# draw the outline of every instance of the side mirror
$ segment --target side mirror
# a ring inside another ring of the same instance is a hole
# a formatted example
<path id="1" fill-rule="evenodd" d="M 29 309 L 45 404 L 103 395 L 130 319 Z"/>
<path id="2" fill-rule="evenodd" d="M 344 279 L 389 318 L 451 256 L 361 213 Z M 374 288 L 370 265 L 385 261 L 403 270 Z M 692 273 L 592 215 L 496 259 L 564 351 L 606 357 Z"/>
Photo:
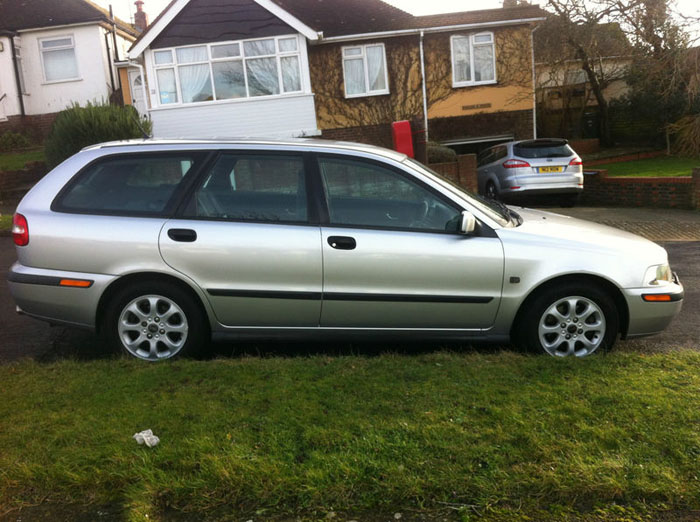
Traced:
<path id="1" fill-rule="evenodd" d="M 476 219 L 470 212 L 466 211 L 462 211 L 461 216 L 459 232 L 466 235 L 474 232 L 476 225 Z"/>

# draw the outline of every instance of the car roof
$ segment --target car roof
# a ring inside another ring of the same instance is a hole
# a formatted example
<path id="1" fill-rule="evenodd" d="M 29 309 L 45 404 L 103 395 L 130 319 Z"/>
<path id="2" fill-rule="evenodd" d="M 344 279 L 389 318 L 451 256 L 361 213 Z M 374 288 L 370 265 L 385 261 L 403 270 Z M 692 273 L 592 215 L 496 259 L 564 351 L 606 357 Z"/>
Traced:
<path id="1" fill-rule="evenodd" d="M 210 139 L 161 139 L 149 138 L 147 139 L 139 139 L 108 142 L 92 145 L 82 150 L 88 150 L 129 147 L 132 151 L 134 147 L 143 147 L 144 149 L 168 146 L 197 146 L 197 148 L 212 148 L 232 146 L 233 149 L 239 146 L 266 146 L 286 148 L 298 148 L 302 150 L 343 150 L 363 152 L 381 156 L 401 162 L 407 158 L 406 154 L 376 146 L 351 142 L 306 138 L 275 139 L 265 138 L 232 138 Z"/>

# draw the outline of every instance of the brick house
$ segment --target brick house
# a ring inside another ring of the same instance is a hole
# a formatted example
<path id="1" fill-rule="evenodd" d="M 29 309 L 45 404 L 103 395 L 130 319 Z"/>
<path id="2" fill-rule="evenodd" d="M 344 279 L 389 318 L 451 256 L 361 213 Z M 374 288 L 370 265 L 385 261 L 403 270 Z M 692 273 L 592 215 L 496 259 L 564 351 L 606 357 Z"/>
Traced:
<path id="1" fill-rule="evenodd" d="M 545 13 L 533 5 L 417 17 L 377 0 L 174 0 L 133 45 L 128 56 L 144 64 L 148 88 L 148 110 L 157 137 L 268 136 L 317 136 L 391 146 L 391 122 L 408 119 L 421 141 L 426 131 L 430 139 L 470 152 L 499 140 L 533 137 L 534 129 L 532 30 Z"/>
<path id="2" fill-rule="evenodd" d="M 120 57 L 124 57 L 138 33 L 131 25 L 111 17 L 108 12 L 85 0 L 64 0 L 60 2 L 37 0 L 0 0 L 0 131 L 33 128 L 40 135 L 46 133 L 56 113 L 75 102 L 83 104 L 89 101 L 109 100 L 111 95 L 120 88 L 115 63 Z"/>

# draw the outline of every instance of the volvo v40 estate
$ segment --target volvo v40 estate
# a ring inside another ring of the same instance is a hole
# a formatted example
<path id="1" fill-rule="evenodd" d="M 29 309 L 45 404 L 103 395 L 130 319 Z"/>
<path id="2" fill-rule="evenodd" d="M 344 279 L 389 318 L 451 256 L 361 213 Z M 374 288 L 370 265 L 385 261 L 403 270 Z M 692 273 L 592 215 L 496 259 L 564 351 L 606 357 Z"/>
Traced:
<path id="1" fill-rule="evenodd" d="M 683 288 L 670 268 L 664 248 L 627 232 L 542 211 L 511 208 L 469 193 L 404 155 L 376 147 L 328 141 L 145 141 L 100 144 L 87 148 L 61 164 L 42 179 L 19 204 L 12 228 L 18 259 L 9 272 L 9 286 L 20 312 L 46 321 L 96 330 L 109 344 L 145 361 L 158 361 L 199 351 L 210 339 L 378 336 L 515 342 L 554 356 L 584 356 L 612 346 L 618 336 L 629 338 L 662 332 L 681 308 Z"/>

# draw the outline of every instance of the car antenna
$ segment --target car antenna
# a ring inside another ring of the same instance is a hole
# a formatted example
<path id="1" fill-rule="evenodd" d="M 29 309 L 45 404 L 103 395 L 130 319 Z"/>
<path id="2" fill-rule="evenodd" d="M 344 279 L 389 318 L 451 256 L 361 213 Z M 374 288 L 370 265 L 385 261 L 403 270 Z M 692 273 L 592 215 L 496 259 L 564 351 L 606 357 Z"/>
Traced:
<path id="1" fill-rule="evenodd" d="M 144 139 L 148 139 L 152 138 L 145 130 L 142 125 L 140 121 L 140 117 L 136 117 L 136 116 L 132 114 L 132 118 L 133 117 L 135 122 L 142 134 L 142 138 Z"/>

